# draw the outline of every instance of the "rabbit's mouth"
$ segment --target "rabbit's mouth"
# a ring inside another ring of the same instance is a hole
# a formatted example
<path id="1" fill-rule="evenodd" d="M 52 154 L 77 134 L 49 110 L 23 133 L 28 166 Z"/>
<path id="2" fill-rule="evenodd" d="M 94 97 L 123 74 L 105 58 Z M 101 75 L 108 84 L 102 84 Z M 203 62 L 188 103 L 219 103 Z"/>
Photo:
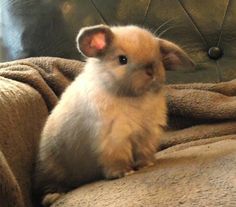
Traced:
<path id="1" fill-rule="evenodd" d="M 163 83 L 162 83 L 159 81 L 155 79 L 154 78 L 150 85 L 149 90 L 150 91 L 157 93 L 163 88 Z"/>
<path id="2" fill-rule="evenodd" d="M 119 84 L 119 87 L 113 88 L 115 90 L 115 94 L 118 96 L 131 97 L 139 97 L 144 95 L 149 92 L 158 93 L 162 88 L 163 84 L 158 81 L 159 80 L 154 79 L 139 87 L 137 87 L 130 82 L 127 85 L 127 81 L 126 84 Z"/>

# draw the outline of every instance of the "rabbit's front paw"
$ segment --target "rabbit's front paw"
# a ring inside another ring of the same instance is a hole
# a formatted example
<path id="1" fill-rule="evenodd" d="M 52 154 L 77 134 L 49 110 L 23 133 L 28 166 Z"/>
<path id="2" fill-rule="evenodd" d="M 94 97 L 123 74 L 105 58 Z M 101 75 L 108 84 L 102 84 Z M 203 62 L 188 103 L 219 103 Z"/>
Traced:
<path id="1" fill-rule="evenodd" d="M 51 205 L 62 196 L 65 194 L 63 193 L 49 193 L 45 195 L 43 199 L 42 204 L 44 207 L 49 207 Z"/>
<path id="2" fill-rule="evenodd" d="M 105 178 L 110 180 L 113 179 L 122 178 L 122 177 L 130 175 L 134 173 L 134 170 L 133 170 L 129 168 L 130 169 L 123 169 L 117 170 L 119 169 L 114 170 L 116 169 L 112 170 L 114 169 L 105 170 L 104 175 L 105 173 Z"/>

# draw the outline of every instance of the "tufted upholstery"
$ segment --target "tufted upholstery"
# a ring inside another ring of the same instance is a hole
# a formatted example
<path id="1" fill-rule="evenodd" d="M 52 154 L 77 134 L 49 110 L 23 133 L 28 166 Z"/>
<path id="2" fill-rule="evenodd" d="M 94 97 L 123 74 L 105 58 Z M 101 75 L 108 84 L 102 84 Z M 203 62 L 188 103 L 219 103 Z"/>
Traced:
<path id="1" fill-rule="evenodd" d="M 1 0 L 1 25 L 2 29 L 1 46 L 1 61 L 11 60 L 33 56 L 53 56 L 74 59 L 79 59 L 81 58 L 76 49 L 75 44 L 75 36 L 81 26 L 103 23 L 111 25 L 124 24 L 137 24 L 148 28 L 157 34 L 156 35 L 173 41 L 179 44 L 187 51 L 197 64 L 196 71 L 180 72 L 171 72 L 168 76 L 169 82 L 216 82 L 229 80 L 236 77 L 236 31 L 235 27 L 236 21 L 236 1 L 226 0 L 213 0 L 209 1 L 201 0 L 196 1 L 180 0 L 144 0 L 140 1 L 110 0 L 53 0 L 49 1 L 45 0 L 41 1 L 27 0 Z M 214 59 L 210 58 L 208 52 Z"/>

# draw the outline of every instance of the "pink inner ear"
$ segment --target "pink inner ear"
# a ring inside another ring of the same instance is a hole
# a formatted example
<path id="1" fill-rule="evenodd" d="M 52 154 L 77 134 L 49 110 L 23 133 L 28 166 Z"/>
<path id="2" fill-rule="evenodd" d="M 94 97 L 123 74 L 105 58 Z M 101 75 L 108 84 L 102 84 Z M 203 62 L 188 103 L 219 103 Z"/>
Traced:
<path id="1" fill-rule="evenodd" d="M 100 50 L 104 49 L 106 45 L 105 34 L 101 32 L 96 34 L 95 34 L 92 39 L 90 43 L 90 47 L 94 48 L 98 50 Z"/>

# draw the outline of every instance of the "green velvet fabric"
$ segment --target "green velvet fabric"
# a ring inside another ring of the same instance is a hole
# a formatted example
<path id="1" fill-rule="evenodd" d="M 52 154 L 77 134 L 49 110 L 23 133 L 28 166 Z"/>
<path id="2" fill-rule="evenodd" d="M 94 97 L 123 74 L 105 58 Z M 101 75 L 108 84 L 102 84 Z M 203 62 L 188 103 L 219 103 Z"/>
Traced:
<path id="1" fill-rule="evenodd" d="M 35 56 L 53 56 L 74 59 L 81 59 L 81 55 L 77 52 L 75 45 L 75 38 L 79 29 L 83 26 L 98 24 L 118 25 L 135 24 L 148 28 L 158 36 L 175 42 L 184 48 L 197 64 L 196 71 L 185 71 L 169 72 L 167 77 L 169 82 L 173 83 L 192 82 L 217 82 L 230 80 L 236 77 L 236 32 L 235 28 L 236 18 L 236 1 L 224 0 L 213 0 L 209 1 L 201 0 L 194 1 L 184 0 L 145 0 L 139 1 L 131 0 L 127 1 L 123 0 L 58 0 L 44 1 L 22 0 L 13 1 L 11 0 L 1 0 L 1 29 L 2 33 L 1 52 L 1 61 L 11 60 L 16 59 Z M 212 59 L 208 57 L 208 52 L 211 47 L 219 47 L 224 55 L 218 59 Z"/>

